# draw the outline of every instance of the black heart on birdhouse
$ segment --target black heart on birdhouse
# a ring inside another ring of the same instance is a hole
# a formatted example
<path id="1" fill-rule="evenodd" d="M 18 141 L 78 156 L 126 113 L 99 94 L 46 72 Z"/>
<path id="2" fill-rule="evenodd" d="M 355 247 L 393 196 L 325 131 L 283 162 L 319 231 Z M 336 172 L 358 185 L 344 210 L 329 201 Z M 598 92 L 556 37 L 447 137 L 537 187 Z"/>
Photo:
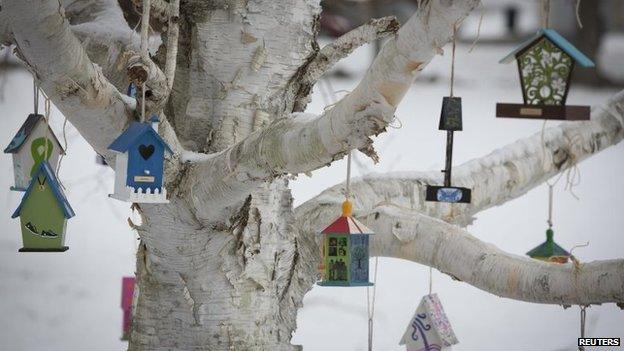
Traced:
<path id="1" fill-rule="evenodd" d="M 144 160 L 148 160 L 151 156 L 154 153 L 155 149 L 154 145 L 142 145 L 144 144 L 140 145 L 138 149 L 140 154 Z"/>

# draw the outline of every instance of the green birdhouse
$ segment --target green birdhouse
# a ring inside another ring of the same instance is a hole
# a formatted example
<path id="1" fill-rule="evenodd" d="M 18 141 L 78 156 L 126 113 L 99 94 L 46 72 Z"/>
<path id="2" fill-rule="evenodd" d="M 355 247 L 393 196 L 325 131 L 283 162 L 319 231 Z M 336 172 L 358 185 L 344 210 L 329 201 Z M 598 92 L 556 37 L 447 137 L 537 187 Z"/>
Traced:
<path id="1" fill-rule="evenodd" d="M 69 249 L 65 244 L 66 220 L 76 215 L 68 202 L 52 169 L 46 160 L 40 162 L 18 207 L 13 214 L 12 218 L 20 217 L 23 246 L 18 252 L 61 252 Z"/>
<path id="2" fill-rule="evenodd" d="M 546 241 L 528 252 L 527 251 L 527 255 L 532 258 L 549 262 L 560 263 L 567 263 L 571 253 L 568 252 L 556 243 L 553 238 L 554 234 L 553 230 L 549 228 L 546 232 Z"/>
<path id="3" fill-rule="evenodd" d="M 348 201 L 343 202 L 343 214 L 331 224 L 321 232 L 323 239 L 321 246 L 322 260 L 319 270 L 322 278 L 318 285 L 323 286 L 369 286 L 373 285 L 369 280 L 369 235 L 374 233 L 363 224 L 351 216 L 352 204 Z"/>

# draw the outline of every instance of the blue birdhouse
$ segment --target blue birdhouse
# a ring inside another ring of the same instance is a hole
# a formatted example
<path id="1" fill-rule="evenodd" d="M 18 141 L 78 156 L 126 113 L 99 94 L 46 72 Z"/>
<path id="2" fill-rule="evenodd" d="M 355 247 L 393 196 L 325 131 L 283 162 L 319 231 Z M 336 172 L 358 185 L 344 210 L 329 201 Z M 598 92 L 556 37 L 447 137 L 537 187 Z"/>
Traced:
<path id="1" fill-rule="evenodd" d="M 158 135 L 158 118 L 153 116 L 150 123 L 133 122 L 107 149 L 117 152 L 115 164 L 115 185 L 114 194 L 109 195 L 116 199 L 129 202 L 144 203 L 167 203 L 166 190 L 163 186 L 164 174 L 164 162 L 165 152 L 172 154 L 170 146 Z"/>

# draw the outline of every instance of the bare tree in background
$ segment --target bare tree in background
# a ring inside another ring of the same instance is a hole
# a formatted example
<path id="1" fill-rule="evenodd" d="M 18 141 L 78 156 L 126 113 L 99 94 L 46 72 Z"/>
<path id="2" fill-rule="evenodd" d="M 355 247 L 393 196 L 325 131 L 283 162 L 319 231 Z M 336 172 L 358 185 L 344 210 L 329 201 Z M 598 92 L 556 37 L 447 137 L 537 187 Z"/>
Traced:
<path id="1" fill-rule="evenodd" d="M 124 19 L 124 12 L 137 10 L 110 0 L 70 1 L 35 0 L 3 1 L 0 13 L 0 42 L 16 46 L 16 52 L 49 97 L 89 143 L 114 168 L 114 157 L 106 147 L 138 116 L 142 106 L 161 117 L 160 133 L 175 151 L 165 164 L 170 204 L 135 204 L 144 221 L 136 226 L 141 239 L 136 265 L 139 292 L 130 339 L 130 350 L 297 350 L 290 342 L 304 294 L 315 284 L 319 254 L 318 231 L 339 212 L 342 186 L 332 188 L 295 209 L 288 185 L 290 177 L 326 166 L 355 148 L 377 160 L 371 137 L 384 132 L 413 80 L 451 39 L 453 28 L 478 5 L 478 0 L 423 0 L 421 7 L 399 30 L 396 21 L 387 18 L 368 22 L 320 50 L 315 42 L 320 9 L 319 0 L 183 0 L 151 0 L 152 20 L 162 21 L 162 44 L 153 56 L 140 55 L 138 37 Z M 562 125 L 545 131 L 543 144 L 538 134 L 456 168 L 454 183 L 474 189 L 470 206 L 424 202 L 424 185 L 441 182 L 440 173 L 391 174 L 353 181 L 354 214 L 377 231 L 371 245 L 371 255 L 403 258 L 428 265 L 490 293 L 518 300 L 552 304 L 624 303 L 624 260 L 595 261 L 578 266 L 546 263 L 511 255 L 481 241 L 462 229 L 478 212 L 514 199 L 585 158 L 619 142 L 624 136 L 624 93 L 619 93 L 600 109 L 593 110 L 592 121 Z M 383 36 L 390 36 L 358 86 L 321 115 L 303 114 L 311 89 L 321 75 L 357 47 Z M 146 101 L 123 95 L 130 79 L 146 84 Z"/>

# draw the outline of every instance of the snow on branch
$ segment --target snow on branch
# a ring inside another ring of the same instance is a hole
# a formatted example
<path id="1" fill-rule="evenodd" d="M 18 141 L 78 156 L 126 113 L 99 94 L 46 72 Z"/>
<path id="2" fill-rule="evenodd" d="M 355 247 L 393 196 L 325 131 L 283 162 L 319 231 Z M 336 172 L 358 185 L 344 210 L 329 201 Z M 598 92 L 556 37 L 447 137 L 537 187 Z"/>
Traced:
<path id="1" fill-rule="evenodd" d="M 524 194 L 530 190 L 544 183 L 548 179 L 574 166 L 589 157 L 621 141 L 624 137 L 624 91 L 613 96 L 605 105 L 593 108 L 590 121 L 563 123 L 527 138 L 519 140 L 493 152 L 486 156 L 472 160 L 453 169 L 453 183 L 458 186 L 472 188 L 472 204 L 449 204 L 433 202 L 425 202 L 425 186 L 431 184 L 439 184 L 443 181 L 440 172 L 402 172 L 368 175 L 351 183 L 351 191 L 357 208 L 370 209 L 383 202 L 417 210 L 426 215 L 464 226 L 471 223 L 474 215 L 486 209 L 503 204 Z M 322 205 L 338 205 L 343 199 L 341 191 L 345 185 L 340 184 L 328 189 L 301 207 L 309 208 Z"/>
<path id="2" fill-rule="evenodd" d="M 399 23 L 394 16 L 390 16 L 377 19 L 373 19 L 341 36 L 333 42 L 323 47 L 309 63 L 305 68 L 305 72 L 296 83 L 298 101 L 295 102 L 295 111 L 304 111 L 308 101 L 312 88 L 321 76 L 330 70 L 334 65 L 357 49 L 363 45 L 396 33 L 399 28 Z"/>
<path id="3" fill-rule="evenodd" d="M 103 74 L 99 66 L 92 63 L 80 42 L 72 32 L 68 21 L 65 17 L 63 9 L 58 1 L 43 1 L 25 0 L 4 2 L 2 11 L 7 13 L 15 39 L 17 54 L 35 74 L 41 87 L 59 109 L 79 131 L 98 153 L 107 155 L 107 146 L 122 130 L 130 118 L 131 102 L 112 85 Z"/>
<path id="4" fill-rule="evenodd" d="M 190 166 L 189 188 L 193 189 L 195 205 L 198 211 L 221 211 L 213 205 L 219 203 L 226 207 L 239 202 L 253 189 L 263 182 L 278 176 L 290 173 L 295 174 L 315 170 L 344 156 L 349 150 L 360 149 L 372 158 L 376 158 L 370 137 L 382 133 L 394 117 L 394 111 L 411 85 L 416 74 L 440 51 L 440 47 L 450 41 L 454 26 L 468 15 L 478 4 L 479 0 L 458 0 L 454 1 L 432 0 L 422 7 L 398 32 L 394 37 L 388 40 L 358 86 L 348 95 L 320 116 L 296 113 L 286 118 L 279 118 L 266 128 L 253 134 L 223 152 L 205 157 L 202 162 Z"/>
<path id="5" fill-rule="evenodd" d="M 433 267 L 453 277 L 487 292 L 503 297 L 530 302 L 565 305 L 582 305 L 624 302 L 624 259 L 587 262 L 576 265 L 572 263 L 564 264 L 544 262 L 507 253 L 490 244 L 481 241 L 460 227 L 427 216 L 412 210 L 388 206 L 382 206 L 359 218 L 375 231 L 371 244 L 371 255 L 377 256 L 401 258 Z"/>

